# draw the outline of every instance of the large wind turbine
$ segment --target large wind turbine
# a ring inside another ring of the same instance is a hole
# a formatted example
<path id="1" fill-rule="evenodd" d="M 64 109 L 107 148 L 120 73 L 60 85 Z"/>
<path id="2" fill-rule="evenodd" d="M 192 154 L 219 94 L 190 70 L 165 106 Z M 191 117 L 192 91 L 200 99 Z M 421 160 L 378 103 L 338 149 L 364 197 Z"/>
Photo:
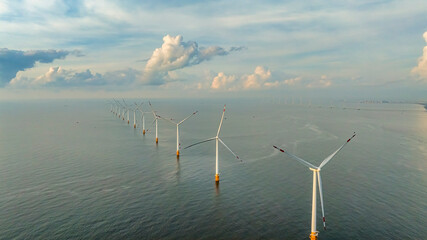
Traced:
<path id="1" fill-rule="evenodd" d="M 221 128 L 225 112 L 226 105 L 224 105 L 223 113 L 221 118 L 218 130 L 216 136 L 202 141 L 196 143 L 188 146 L 183 149 L 186 149 L 196 145 L 210 141 L 215 140 L 216 144 L 216 168 L 215 181 L 218 182 L 219 182 L 219 176 L 218 153 L 218 148 L 219 142 L 225 146 L 235 157 L 241 161 L 239 157 L 219 138 L 219 135 Z"/>
<path id="2" fill-rule="evenodd" d="M 318 179 L 319 192 L 322 212 L 323 226 L 326 231 L 326 225 L 323 200 L 322 185 L 320 173 L 321 169 L 353 138 L 357 135 L 354 133 L 343 145 L 330 155 L 321 162 L 321 164 L 317 167 L 306 161 L 294 155 L 283 149 L 273 146 L 273 147 L 286 154 L 290 157 L 296 160 L 310 169 L 313 173 L 313 187 L 312 192 L 313 190 L 312 201 L 312 210 L 311 229 L 310 240 L 316 240 L 318 236 L 318 232 L 316 229 L 316 212 L 317 208 L 316 201 L 317 198 L 316 193 L 316 182 Z"/>
<path id="3" fill-rule="evenodd" d="M 183 123 L 186 120 L 196 114 L 197 114 L 198 111 L 193 112 L 191 115 L 190 115 L 183 119 L 182 121 L 178 122 L 173 121 L 173 119 L 170 119 L 164 118 L 160 116 L 159 117 L 165 120 L 170 122 L 171 123 L 176 125 L 177 133 L 177 143 L 176 148 L 177 146 L 177 150 L 176 153 L 178 158 L 180 154 L 179 151 L 180 146 L 179 137 L 179 125 Z"/>
<path id="4" fill-rule="evenodd" d="M 156 134 L 156 145 L 158 142 L 158 119 L 160 118 L 152 108 L 151 102 L 149 100 L 149 105 L 152 113 L 155 119 L 154 122 L 155 120 Z"/>

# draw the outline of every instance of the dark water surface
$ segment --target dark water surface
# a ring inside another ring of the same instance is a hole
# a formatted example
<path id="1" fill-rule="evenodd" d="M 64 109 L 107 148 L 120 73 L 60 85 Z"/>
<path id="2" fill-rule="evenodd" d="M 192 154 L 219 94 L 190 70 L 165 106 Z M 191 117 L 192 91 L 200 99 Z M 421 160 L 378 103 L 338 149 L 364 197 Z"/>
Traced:
<path id="1" fill-rule="evenodd" d="M 139 128 L 135 130 L 130 126 L 111 113 L 105 101 L 84 100 L 0 102 L 0 239 L 309 239 L 311 213 L 312 173 L 307 168 L 274 149 L 271 145 L 277 145 L 317 165 L 356 131 L 357 135 L 322 171 L 323 189 L 328 230 L 320 230 L 319 239 L 427 239 L 427 113 L 422 105 L 385 104 L 371 105 L 322 106 L 288 105 L 277 102 L 229 101 L 221 134 L 223 141 L 244 160 L 242 164 L 221 146 L 219 150 L 219 165 L 221 180 L 217 188 L 214 182 L 215 166 L 215 142 L 208 142 L 182 151 L 178 162 L 175 155 L 176 128 L 167 122 L 159 121 L 159 145 L 154 144 L 153 115 L 147 115 L 146 124 L 150 129 L 144 137 Z M 198 114 L 180 126 L 182 146 L 215 136 L 221 115 L 224 102 L 212 100 L 160 100 L 151 102 L 160 115 L 181 119 L 198 109 Z M 318 210 L 318 229 L 321 229 L 320 204 Z"/>

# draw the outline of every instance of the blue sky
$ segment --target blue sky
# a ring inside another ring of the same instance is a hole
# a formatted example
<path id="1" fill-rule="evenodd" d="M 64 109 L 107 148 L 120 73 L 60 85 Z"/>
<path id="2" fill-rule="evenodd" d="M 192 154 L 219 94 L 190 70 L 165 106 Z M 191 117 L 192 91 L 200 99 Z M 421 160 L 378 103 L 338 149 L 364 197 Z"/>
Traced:
<path id="1" fill-rule="evenodd" d="M 427 1 L 212 1 L 140 1 L 0 0 L 0 99 L 78 97 L 157 97 L 274 96 L 295 95 L 307 97 L 314 96 L 335 96 L 340 99 L 350 95 L 368 99 L 415 100 L 427 101 Z"/>

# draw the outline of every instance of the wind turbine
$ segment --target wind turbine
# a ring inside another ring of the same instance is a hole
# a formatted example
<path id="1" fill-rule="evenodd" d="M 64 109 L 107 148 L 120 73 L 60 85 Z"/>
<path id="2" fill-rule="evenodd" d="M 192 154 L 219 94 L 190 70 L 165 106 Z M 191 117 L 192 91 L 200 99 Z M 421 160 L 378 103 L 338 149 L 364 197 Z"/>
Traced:
<path id="1" fill-rule="evenodd" d="M 178 122 L 173 121 L 173 119 L 167 119 L 160 116 L 159 117 L 171 123 L 176 125 L 177 131 L 177 143 L 176 148 L 177 146 L 177 150 L 176 153 L 178 158 L 180 154 L 179 151 L 180 146 L 179 139 L 179 125 L 183 123 L 186 120 L 196 114 L 197 114 L 198 111 L 196 111 L 194 112 L 190 115 L 183 119 L 182 121 Z"/>
<path id="2" fill-rule="evenodd" d="M 225 146 L 235 157 L 241 161 L 243 161 L 223 142 L 219 137 L 219 135 L 221 128 L 225 112 L 226 105 L 224 105 L 223 113 L 221 118 L 218 130 L 216 136 L 199 142 L 195 143 L 184 148 L 185 149 L 189 148 L 196 145 L 210 141 L 215 140 L 216 144 L 216 169 L 215 180 L 218 184 L 219 180 L 219 176 L 218 153 L 218 148 L 219 142 Z"/>
<path id="3" fill-rule="evenodd" d="M 139 104 L 139 105 L 135 102 L 133 103 L 136 105 L 136 109 L 140 111 L 141 115 L 142 125 L 142 133 L 144 136 L 146 131 L 145 128 L 145 119 L 144 117 L 145 113 L 152 113 L 150 112 L 144 112 L 142 109 L 142 107 L 143 103 Z"/>
<path id="4" fill-rule="evenodd" d="M 136 130 L 136 110 L 138 109 L 134 108 L 132 109 L 134 114 L 133 113 L 134 117 L 134 122 L 133 120 L 134 124 L 133 125 Z"/>
<path id="5" fill-rule="evenodd" d="M 116 102 L 117 106 L 117 109 L 116 114 L 119 118 L 119 119 L 121 118 L 122 106 L 120 102 L 114 99 L 112 99 Z"/>
<path id="6" fill-rule="evenodd" d="M 318 180 L 319 191 L 322 213 L 322 217 L 324 229 L 326 230 L 326 223 L 324 211 L 323 196 L 322 189 L 322 185 L 320 173 L 321 169 L 353 138 L 357 135 L 354 133 L 343 145 L 330 155 L 322 161 L 320 165 L 317 167 L 306 161 L 294 155 L 283 149 L 273 146 L 273 147 L 286 154 L 290 157 L 304 165 L 310 169 L 313 173 L 313 184 L 312 207 L 311 229 L 310 240 L 316 240 L 318 236 L 318 232 L 316 229 L 316 214 L 317 208 L 316 202 L 317 198 L 316 193 L 317 188 L 316 187 L 316 181 Z"/>
<path id="7" fill-rule="evenodd" d="M 158 142 L 158 119 L 161 117 L 157 115 L 155 111 L 153 111 L 152 106 L 150 101 L 149 100 L 149 105 L 152 113 L 155 119 L 154 122 L 155 120 L 156 134 L 156 145 Z"/>
<path id="8" fill-rule="evenodd" d="M 129 118 L 129 110 L 128 106 L 125 101 L 126 100 L 122 99 L 125 105 L 125 107 L 127 114 L 127 123 L 129 124 L 130 123 Z"/>

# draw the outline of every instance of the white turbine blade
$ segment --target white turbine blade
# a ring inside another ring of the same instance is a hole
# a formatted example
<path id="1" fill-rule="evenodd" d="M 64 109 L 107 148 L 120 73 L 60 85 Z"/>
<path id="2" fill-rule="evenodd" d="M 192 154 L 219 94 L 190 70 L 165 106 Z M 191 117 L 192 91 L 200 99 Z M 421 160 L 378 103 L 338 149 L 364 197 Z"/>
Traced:
<path id="1" fill-rule="evenodd" d="M 199 112 L 197 111 L 194 112 L 190 115 L 188 116 L 178 123 L 177 124 L 179 125 L 189 118 L 193 116 Z"/>
<path id="2" fill-rule="evenodd" d="M 154 121 L 151 123 L 150 128 L 145 129 L 147 130 L 145 131 L 149 131 L 149 129 L 155 125 L 153 124 L 157 121 L 156 120 L 155 118 Z"/>
<path id="3" fill-rule="evenodd" d="M 226 105 L 224 105 L 223 113 L 221 119 L 220 123 L 217 133 L 216 137 L 217 136 L 218 138 L 219 135 L 223 120 L 225 112 Z"/>
<path id="4" fill-rule="evenodd" d="M 214 137 L 212 138 L 211 138 L 198 142 L 185 147 L 184 149 L 186 149 L 199 144 L 214 140 L 217 138 Z"/>
<path id="5" fill-rule="evenodd" d="M 155 112 L 152 107 L 151 103 L 149 100 L 149 104 L 151 111 L 155 118 L 157 118 L 157 116 Z"/>
<path id="6" fill-rule="evenodd" d="M 169 119 L 159 116 L 158 114 L 158 117 L 171 123 L 176 125 L 177 123 L 173 121 L 171 120 L 173 119 Z"/>
<path id="7" fill-rule="evenodd" d="M 313 169 L 317 169 L 317 167 L 306 161 L 290 153 L 285 150 L 282 149 L 275 146 L 273 146 L 273 147 L 286 154 L 290 157 L 298 161 L 304 165 L 308 167 Z"/>
<path id="8" fill-rule="evenodd" d="M 322 217 L 324 230 L 326 230 L 326 223 L 324 210 L 323 195 L 322 188 L 322 184 L 321 180 L 320 171 L 317 171 L 318 182 L 319 190 L 320 201 L 321 203 Z"/>
<path id="9" fill-rule="evenodd" d="M 350 142 L 351 139 L 356 136 L 355 132 L 343 145 L 330 155 L 322 161 L 323 162 L 319 165 L 319 169 L 320 169 L 328 163 L 342 148 L 349 142 Z"/>
<path id="10" fill-rule="evenodd" d="M 218 139 L 224 146 L 225 147 L 239 160 L 242 162 L 242 161 L 239 157 L 239 156 L 234 153 L 219 137 Z"/>

